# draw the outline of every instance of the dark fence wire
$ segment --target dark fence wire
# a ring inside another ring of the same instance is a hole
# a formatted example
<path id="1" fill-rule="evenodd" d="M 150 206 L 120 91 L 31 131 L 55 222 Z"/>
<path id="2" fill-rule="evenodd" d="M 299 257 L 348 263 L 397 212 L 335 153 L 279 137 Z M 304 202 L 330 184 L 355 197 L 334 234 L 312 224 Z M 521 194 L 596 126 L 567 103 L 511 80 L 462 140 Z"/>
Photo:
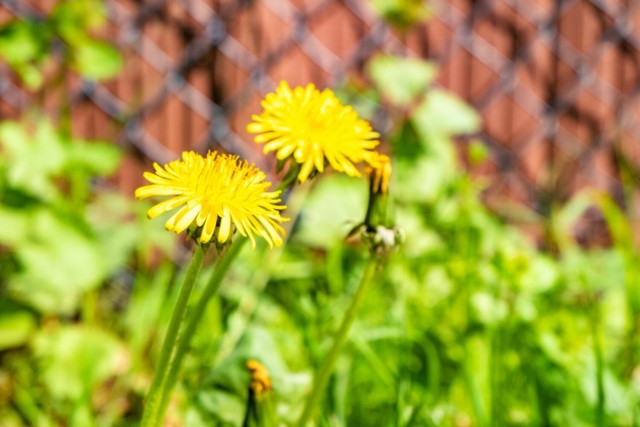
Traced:
<path id="1" fill-rule="evenodd" d="M 403 35 L 392 30 L 374 14 L 365 0 L 324 0 L 314 1 L 260 0 L 242 1 L 168 0 L 140 2 L 109 0 L 110 34 L 125 54 L 126 70 L 114 83 L 82 82 L 69 90 L 72 106 L 95 111 L 89 136 L 112 137 L 140 158 L 161 162 L 174 158 L 180 149 L 204 150 L 218 146 L 261 164 L 264 160 L 239 123 L 261 96 L 274 88 L 280 79 L 297 78 L 279 70 L 286 61 L 293 61 L 320 86 L 340 84 L 352 71 L 361 71 L 364 63 L 379 51 L 431 58 L 441 65 L 440 84 L 457 92 L 482 113 L 486 126 L 480 136 L 492 150 L 492 164 L 481 172 L 496 176 L 488 195 L 515 197 L 544 214 L 555 200 L 564 200 L 587 184 L 599 187 L 619 197 L 623 192 L 619 176 L 620 156 L 631 166 L 640 169 L 640 150 L 635 149 L 640 131 L 638 98 L 640 91 L 640 6 L 632 0 L 624 4 L 611 0 L 556 0 L 550 7 L 543 1 L 434 1 L 435 19 Z M 0 97 L 11 110 L 5 117 L 14 116 L 27 109 L 34 97 L 19 84 L 5 66 L 0 71 Z M 5 0 L 1 6 L 13 16 L 40 19 L 53 2 Z M 337 40 L 332 28 L 318 30 L 319 25 L 338 16 L 347 18 L 352 36 Z M 150 82 L 152 74 L 159 75 L 154 86 L 131 101 L 126 89 Z M 267 40 L 270 34 L 284 32 L 285 36 L 275 42 Z M 205 123 L 205 130 L 196 131 L 195 121 Z M 207 75 L 196 84 L 193 75 Z"/>

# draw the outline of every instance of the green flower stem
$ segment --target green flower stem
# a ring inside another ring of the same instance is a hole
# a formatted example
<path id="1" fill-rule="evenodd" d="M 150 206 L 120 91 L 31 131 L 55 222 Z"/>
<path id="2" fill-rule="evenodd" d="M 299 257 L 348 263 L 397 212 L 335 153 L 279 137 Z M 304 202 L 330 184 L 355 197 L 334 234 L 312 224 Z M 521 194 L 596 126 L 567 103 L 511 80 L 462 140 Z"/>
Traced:
<path id="1" fill-rule="evenodd" d="M 152 426 L 153 427 L 160 425 L 163 414 L 161 402 L 166 398 L 162 395 L 167 393 L 166 387 L 163 386 L 167 376 L 167 369 L 172 355 L 176 349 L 176 339 L 182 323 L 184 319 L 188 301 L 196 279 L 201 268 L 203 262 L 205 251 L 200 245 L 196 245 L 192 258 L 175 306 L 172 315 L 165 337 L 161 351 L 160 356 L 148 394 L 146 399 L 141 426 L 146 427 Z"/>
<path id="2" fill-rule="evenodd" d="M 169 401 L 170 394 L 175 385 L 180 367 L 193 335 L 201 321 L 207 306 L 212 297 L 216 294 L 229 268 L 241 250 L 248 239 L 242 236 L 238 236 L 237 238 L 230 246 L 227 253 L 220 258 L 215 268 L 209 281 L 206 285 L 198 301 L 194 306 L 190 306 L 187 323 L 178 337 L 174 356 L 169 363 L 168 369 L 162 387 L 162 399 L 160 403 L 159 412 L 161 416 L 164 414 Z"/>
<path id="3" fill-rule="evenodd" d="M 313 417 L 316 408 L 319 403 L 327 383 L 332 373 L 340 353 L 348 335 L 349 329 L 355 318 L 357 310 L 367 289 L 373 281 L 377 269 L 379 265 L 380 257 L 373 255 L 369 260 L 355 294 L 345 314 L 339 329 L 334 339 L 333 343 L 320 368 L 317 372 L 314 379 L 313 387 L 310 394 L 307 399 L 303 412 L 297 424 L 298 427 L 306 427 L 308 423 Z"/>

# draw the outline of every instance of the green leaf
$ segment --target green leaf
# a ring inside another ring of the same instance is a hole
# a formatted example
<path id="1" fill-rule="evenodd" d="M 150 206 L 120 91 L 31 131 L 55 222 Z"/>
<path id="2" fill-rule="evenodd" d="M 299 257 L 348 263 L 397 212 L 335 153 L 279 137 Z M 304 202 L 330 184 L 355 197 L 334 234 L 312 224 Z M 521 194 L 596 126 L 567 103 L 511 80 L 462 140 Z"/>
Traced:
<path id="1" fill-rule="evenodd" d="M 42 379 L 54 398 L 68 400 L 75 403 L 79 400 L 90 398 L 91 394 L 104 381 L 122 371 L 126 366 L 126 359 L 123 346 L 117 338 L 102 329 L 86 326 L 64 326 L 54 330 L 44 330 L 36 337 L 33 347 L 41 374 Z"/>
<path id="2" fill-rule="evenodd" d="M 22 346 L 28 342 L 36 329 L 36 321 L 34 315 L 29 311 L 9 300 L 3 299 L 0 302 L 0 350 Z"/>
<path id="3" fill-rule="evenodd" d="M 10 65 L 23 64 L 38 59 L 42 53 L 43 47 L 43 41 L 36 25 L 29 21 L 12 21 L 0 28 L 0 54 Z"/>
<path id="4" fill-rule="evenodd" d="M 41 72 L 39 67 L 29 64 L 24 65 L 16 66 L 16 70 L 23 81 L 28 88 L 32 90 L 36 90 L 40 88 L 44 82 L 44 78 Z"/>
<path id="5" fill-rule="evenodd" d="M 235 394 L 219 390 L 214 389 L 212 390 L 205 390 L 197 394 L 196 403 L 200 413 L 205 413 L 197 418 L 211 420 L 212 418 L 217 421 L 214 425 L 229 426 L 241 426 L 246 409 L 246 400 Z M 211 421 L 209 423 L 204 425 L 211 425 Z"/>
<path id="6" fill-rule="evenodd" d="M 7 160 L 6 166 L 9 183 L 14 187 L 27 192 L 43 200 L 53 200 L 59 192 L 53 178 L 74 174 L 84 171 L 87 179 L 94 175 L 108 175 L 114 172 L 118 165 L 121 157 L 120 149 L 115 145 L 103 142 L 76 140 L 71 140 L 60 132 L 47 119 L 41 119 L 36 123 L 35 132 L 28 131 L 26 125 L 18 122 L 5 122 L 0 125 L 0 145 L 5 153 Z"/>
<path id="7" fill-rule="evenodd" d="M 40 70 L 40 64 L 45 57 L 50 41 L 50 34 L 46 25 L 25 20 L 12 21 L 0 28 L 0 57 L 4 58 L 29 88 L 34 90 L 39 88 L 43 82 L 43 76 Z"/>
<path id="8" fill-rule="evenodd" d="M 423 137 L 434 136 L 450 137 L 455 135 L 472 133 L 478 131 L 480 126 L 480 118 L 474 109 L 457 97 L 446 91 L 439 89 L 432 89 L 427 95 L 422 103 L 415 111 L 412 120 L 418 131 Z"/>
<path id="9" fill-rule="evenodd" d="M 395 104 L 400 106 L 408 104 L 418 96 L 424 93 L 435 77 L 437 72 L 436 66 L 432 63 L 420 59 L 412 58 L 405 58 L 383 55 L 378 55 L 369 64 L 367 70 L 375 84 L 381 92 Z"/>
<path id="10" fill-rule="evenodd" d="M 71 313 L 75 308 L 81 294 L 100 285 L 105 278 L 106 270 L 105 264 L 97 243 L 80 229 L 82 223 L 73 218 L 64 217 L 44 208 L 39 208 L 28 213 L 28 234 L 24 241 L 20 242 L 13 248 L 22 270 L 16 275 L 9 278 L 10 289 L 17 298 L 47 313 Z"/>
<path id="11" fill-rule="evenodd" d="M 64 168 L 68 170 L 76 170 L 79 168 L 85 169 L 87 173 L 94 175 L 107 176 L 115 172 L 119 164 L 121 157 L 121 151 L 118 146 L 110 143 L 89 141 L 75 140 L 69 148 L 69 157 Z"/>
<path id="12" fill-rule="evenodd" d="M 481 164 L 488 158 L 489 154 L 489 150 L 485 144 L 479 139 L 475 139 L 470 142 L 468 148 L 468 152 L 470 161 L 475 165 Z"/>
<path id="13" fill-rule="evenodd" d="M 372 0 L 373 5 L 384 18 L 392 25 L 399 29 L 404 30 L 408 29 L 429 17 L 431 13 L 429 8 L 424 0 Z"/>
<path id="14" fill-rule="evenodd" d="M 74 0 L 70 1 L 62 1 L 57 3 L 51 14 L 51 19 L 54 23 L 58 33 L 66 42 L 73 46 L 83 42 L 88 37 L 90 30 L 96 29 L 102 26 L 106 21 L 106 9 L 104 1 L 98 0 Z"/>
<path id="15" fill-rule="evenodd" d="M 422 131 L 416 122 L 419 118 L 413 117 L 412 122 L 402 127 L 401 131 L 393 140 L 395 157 L 392 181 L 395 196 L 400 199 L 410 201 L 434 202 L 447 188 L 454 179 L 459 175 L 455 148 L 449 137 Z"/>
<path id="16" fill-rule="evenodd" d="M 442 193 L 446 189 L 452 178 L 452 174 L 455 170 L 451 160 L 440 161 L 436 158 L 421 157 L 414 160 L 402 159 L 396 159 L 394 166 L 393 187 L 395 190 L 394 194 L 399 200 L 414 201 L 418 201 L 428 203 L 434 202 Z"/>
<path id="17" fill-rule="evenodd" d="M 25 240 L 28 235 L 29 219 L 29 215 L 23 210 L 10 209 L 0 206 L 0 224 L 3 224 L 0 228 L 0 244 L 11 247 L 19 246 Z"/>
<path id="18" fill-rule="evenodd" d="M 50 122 L 46 120 L 40 120 L 36 126 L 36 131 L 32 135 L 27 131 L 26 126 L 17 122 L 5 122 L 0 125 L 0 145 L 8 161 L 6 165 L 8 182 L 13 186 L 45 200 L 50 200 L 56 197 L 58 191 L 50 178 L 59 174 L 66 160 L 65 144 L 62 136 L 55 130 Z"/>
<path id="19" fill-rule="evenodd" d="M 122 57 L 118 51 L 114 47 L 107 43 L 91 40 L 86 40 L 75 47 L 73 68 L 84 77 L 95 80 L 107 79 L 116 75 L 122 67 L 123 61 Z"/>
<path id="20" fill-rule="evenodd" d="M 222 363 L 214 368 L 205 379 L 201 389 L 196 393 L 195 398 L 200 413 L 205 414 L 206 418 L 218 420 L 223 425 L 241 426 L 244 417 L 250 381 L 250 374 L 246 365 L 247 361 L 251 359 L 259 361 L 267 369 L 274 384 L 279 384 L 279 380 L 288 373 L 277 344 L 271 331 L 260 327 L 249 327 L 234 349 Z M 272 415 L 267 413 L 262 414 L 266 417 Z"/>
<path id="21" fill-rule="evenodd" d="M 296 238 L 308 245 L 323 248 L 330 248 L 337 242 L 346 238 L 350 230 L 364 220 L 368 194 L 367 185 L 364 180 L 352 178 L 341 174 L 335 174 L 324 178 L 318 182 L 307 199 L 303 208 Z"/>
<path id="22" fill-rule="evenodd" d="M 140 247 L 140 242 L 142 234 L 142 225 L 129 220 L 135 212 L 132 206 L 135 202 L 115 192 L 100 192 L 87 207 L 86 217 L 95 233 L 108 271 L 113 274 L 125 267 L 135 249 Z"/>

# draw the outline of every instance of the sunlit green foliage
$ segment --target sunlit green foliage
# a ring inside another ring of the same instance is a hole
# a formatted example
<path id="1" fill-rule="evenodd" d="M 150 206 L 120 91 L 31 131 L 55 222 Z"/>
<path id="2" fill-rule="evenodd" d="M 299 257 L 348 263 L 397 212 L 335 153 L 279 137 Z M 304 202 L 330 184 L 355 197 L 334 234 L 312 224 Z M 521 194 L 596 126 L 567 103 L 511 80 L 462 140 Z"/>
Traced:
<path id="1" fill-rule="evenodd" d="M 65 0 L 57 2 L 50 15 L 42 19 L 11 20 L 0 28 L 0 58 L 4 59 L 20 77 L 27 87 L 35 90 L 41 88 L 45 81 L 43 68 L 56 62 L 61 71 L 60 75 L 64 75 L 67 66 L 83 77 L 96 80 L 113 77 L 122 67 L 122 58 L 116 47 L 95 37 L 91 34 L 105 23 L 105 6 L 101 0 Z"/>
<path id="2" fill-rule="evenodd" d="M 591 191 L 580 193 L 564 206 L 554 206 L 552 218 L 543 218 L 555 252 L 542 252 L 518 230 L 507 225 L 480 203 L 481 184 L 462 171 L 453 138 L 470 133 L 469 159 L 480 163 L 489 151 L 473 136 L 480 128 L 479 116 L 466 103 L 435 85 L 435 64 L 381 55 L 367 65 L 371 87 L 345 85 L 340 95 L 372 119 L 382 103 L 388 107 L 390 122 L 386 138 L 395 165 L 390 194 L 377 213 L 380 224 L 402 228 L 403 245 L 386 256 L 385 267 L 364 300 L 319 412 L 321 426 L 633 426 L 638 424 L 639 378 L 640 264 L 629 216 L 609 196 Z M 143 221 L 145 208 L 99 184 L 117 168 L 121 152 L 111 143 L 75 139 L 60 125 L 38 116 L 0 125 L 0 426 L 137 426 L 162 337 L 184 272 L 167 256 L 174 244 L 156 222 Z M 342 176 L 320 176 L 288 195 L 289 217 L 300 213 L 284 251 L 244 250 L 199 327 L 168 412 L 169 422 L 190 426 L 291 425 L 300 413 L 315 368 L 319 365 L 362 274 L 364 253 L 355 236 L 345 239 L 364 219 L 367 189 L 364 180 Z M 104 18 L 97 1 L 61 2 L 46 22 L 14 21 L 0 30 L 0 54 L 32 88 L 41 85 L 40 67 L 48 59 L 52 38 L 60 38 L 70 50 L 65 64 L 87 77 L 102 78 L 117 71 L 114 51 L 87 35 Z M 602 213 L 612 242 L 608 247 L 585 249 L 575 241 L 573 230 L 588 209 Z M 269 369 L 274 389 L 264 400 L 250 400 L 248 359 L 257 359 Z M 212 272 L 206 266 L 202 281 Z"/>

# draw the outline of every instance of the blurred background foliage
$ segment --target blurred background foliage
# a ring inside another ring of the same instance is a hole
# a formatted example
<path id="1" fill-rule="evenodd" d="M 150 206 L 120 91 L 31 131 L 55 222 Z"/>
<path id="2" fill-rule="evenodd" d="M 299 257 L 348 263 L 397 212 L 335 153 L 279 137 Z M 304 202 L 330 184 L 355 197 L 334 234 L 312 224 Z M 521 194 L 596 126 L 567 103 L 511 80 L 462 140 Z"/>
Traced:
<path id="1" fill-rule="evenodd" d="M 482 163 L 487 150 L 476 140 L 454 145 L 456 136 L 474 133 L 481 125 L 478 115 L 460 99 L 433 84 L 438 64 L 417 59 L 378 55 L 367 64 L 366 79 L 347 80 L 338 93 L 370 120 L 385 106 L 393 124 L 385 141 L 395 166 L 390 195 L 377 220 L 403 229 L 404 243 L 386 258 L 386 266 L 363 303 L 320 410 L 320 426 L 637 426 L 640 391 L 638 330 L 640 323 L 640 265 L 628 215 L 608 195 L 587 190 L 555 209 L 545 221 L 545 239 L 537 244 L 484 207 L 480 199 L 483 182 L 466 174 L 460 159 Z M 63 101 L 54 121 L 34 110 L 19 121 L 0 123 L 0 426 L 136 426 L 161 340 L 180 282 L 183 246 L 162 229 L 162 221 L 148 222 L 144 216 L 147 206 L 110 189 L 108 178 L 117 168 L 121 157 L 118 147 L 107 141 L 81 141 L 69 133 L 69 117 Z M 288 194 L 289 216 L 297 217 L 284 250 L 245 250 L 218 296 L 211 302 L 184 369 L 184 377 L 171 403 L 167 425 L 226 426 L 291 424 L 299 415 L 314 367 L 318 367 L 361 275 L 366 250 L 344 237 L 364 219 L 367 189 L 364 180 L 329 174 Z M 45 22 L 13 21 L 0 28 L 0 55 L 33 90 L 58 78 L 44 72 L 52 62 L 60 74 L 75 73 L 89 79 L 109 78 L 120 70 L 121 58 L 110 44 L 92 37 L 92 30 L 105 21 L 100 1 L 61 1 Z M 611 244 L 584 249 L 572 232 L 589 209 L 602 212 Z M 375 1 L 381 14 L 401 29 L 429 14 L 420 1 Z M 259 400 L 250 399 L 248 359 L 257 359 L 269 369 L 274 390 Z"/>

